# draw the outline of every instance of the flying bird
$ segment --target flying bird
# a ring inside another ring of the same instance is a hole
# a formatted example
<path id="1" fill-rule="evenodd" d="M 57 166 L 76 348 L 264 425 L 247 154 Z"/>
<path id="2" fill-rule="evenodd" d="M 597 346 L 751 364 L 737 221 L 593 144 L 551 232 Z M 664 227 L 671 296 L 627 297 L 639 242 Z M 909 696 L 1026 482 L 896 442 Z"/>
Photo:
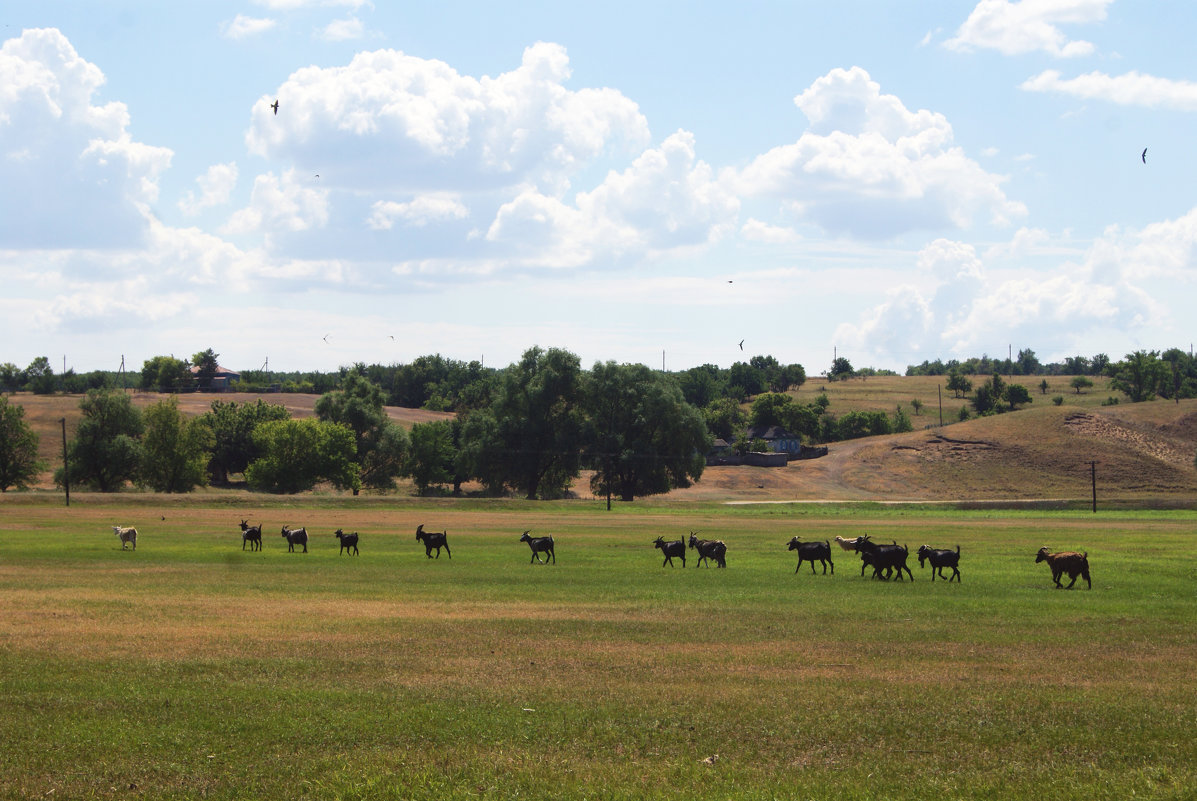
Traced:
<path id="1" fill-rule="evenodd" d="M 277 115 L 279 106 L 279 101 L 276 99 L 274 103 L 270 106 L 273 110 L 274 111 L 274 115 Z"/>
<path id="2" fill-rule="evenodd" d="M 327 334 L 322 337 L 323 341 L 327 343 L 328 342 L 328 338 L 330 335 L 331 334 Z"/>
<path id="3" fill-rule="evenodd" d="M 1146 158 L 1147 148 L 1145 148 L 1142 153 L 1141 155 L 1142 161 L 1145 165 L 1146 162 Z"/>
<path id="4" fill-rule="evenodd" d="M 739 347 L 742 352 L 743 350 L 743 346 L 744 340 L 742 339 L 739 343 Z"/>
<path id="5" fill-rule="evenodd" d="M 388 338 L 392 340 L 393 340 L 396 338 L 392 335 L 388 335 Z"/>

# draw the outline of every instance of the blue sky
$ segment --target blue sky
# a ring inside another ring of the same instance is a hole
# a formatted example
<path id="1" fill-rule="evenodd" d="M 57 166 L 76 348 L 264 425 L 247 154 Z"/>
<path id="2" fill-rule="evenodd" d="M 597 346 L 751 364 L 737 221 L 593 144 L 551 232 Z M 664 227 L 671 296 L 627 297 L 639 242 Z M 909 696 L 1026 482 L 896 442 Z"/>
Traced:
<path id="1" fill-rule="evenodd" d="M 837 352 L 856 364 L 902 370 L 910 363 L 1032 348 L 1042 361 L 1190 345 L 1197 222 L 1197 164 L 1190 141 L 1197 109 L 1196 4 L 1116 0 L 985 0 L 978 2 L 518 3 L 253 0 L 172 3 L 45 0 L 5 10 L 0 21 L 0 357 L 23 367 L 39 355 L 82 372 L 212 348 L 233 369 L 330 370 L 356 362 L 401 363 L 427 353 L 506 366 L 532 345 L 568 348 L 584 361 L 640 362 L 673 370 L 766 354 L 823 373 Z"/>

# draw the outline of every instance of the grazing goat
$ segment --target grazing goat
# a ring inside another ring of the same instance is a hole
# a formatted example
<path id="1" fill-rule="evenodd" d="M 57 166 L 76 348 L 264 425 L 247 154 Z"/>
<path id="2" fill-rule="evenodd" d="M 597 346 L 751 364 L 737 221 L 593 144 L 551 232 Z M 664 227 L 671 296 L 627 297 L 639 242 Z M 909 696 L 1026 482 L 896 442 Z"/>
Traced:
<path id="1" fill-rule="evenodd" d="M 447 531 L 439 532 L 424 532 L 422 523 L 417 528 L 415 537 L 417 541 L 423 541 L 426 549 L 426 554 L 428 558 L 432 558 L 432 550 L 436 548 L 436 558 L 439 559 L 440 549 L 443 547 L 451 560 L 451 552 L 447 543 Z"/>
<path id="2" fill-rule="evenodd" d="M 719 568 L 726 568 L 726 545 L 720 540 L 701 540 L 696 537 L 696 532 L 691 531 L 689 541 L 689 547 L 693 548 L 700 554 L 696 567 L 701 567 L 706 560 L 709 568 L 710 561 L 714 561 Z"/>
<path id="3" fill-rule="evenodd" d="M 261 524 L 254 526 L 249 526 L 247 520 L 242 520 L 240 524 L 243 538 L 243 552 L 248 541 L 251 551 L 260 551 L 262 547 Z"/>
<path id="4" fill-rule="evenodd" d="M 834 539 L 840 547 L 846 551 L 856 551 L 858 545 L 862 540 L 867 539 L 867 535 L 860 536 L 849 539 L 845 539 L 837 535 Z"/>
<path id="5" fill-rule="evenodd" d="M 815 574 L 814 562 L 819 560 L 823 566 L 823 575 L 827 574 L 828 565 L 831 564 L 831 573 L 834 574 L 834 564 L 831 558 L 830 542 L 826 540 L 822 542 L 801 542 L 798 537 L 793 537 L 789 542 L 787 550 L 792 551 L 797 550 L 799 559 L 795 572 L 796 574 L 804 560 L 811 563 L 812 574 Z"/>
<path id="6" fill-rule="evenodd" d="M 300 544 L 303 546 L 303 553 L 307 553 L 308 536 L 306 528 L 290 529 L 284 525 L 281 530 L 281 534 L 288 542 L 288 553 L 294 552 L 295 545 Z"/>
<path id="7" fill-rule="evenodd" d="M 662 563 L 663 568 L 667 562 L 673 568 L 672 558 L 676 556 L 682 560 L 683 569 L 685 568 L 686 554 L 686 545 L 683 540 L 665 541 L 659 536 L 654 542 L 654 547 L 660 549 L 664 555 L 664 559 Z"/>
<path id="8" fill-rule="evenodd" d="M 878 545 L 866 539 L 858 545 L 858 551 L 861 555 L 862 563 L 862 576 L 864 564 L 874 567 L 874 578 L 888 580 L 893 572 L 896 571 L 898 580 L 902 580 L 903 570 L 913 582 L 913 575 L 907 564 L 908 548 L 896 544 L 890 545 Z"/>
<path id="9" fill-rule="evenodd" d="M 523 532 L 520 541 L 529 543 L 533 558 L 537 563 L 541 563 L 540 553 L 546 553 L 548 557 L 551 557 L 554 565 L 555 559 L 554 541 L 552 535 L 541 537 L 533 538 L 529 536 L 530 530 Z M 548 563 L 547 557 L 544 563 Z"/>
<path id="10" fill-rule="evenodd" d="M 955 551 L 943 549 L 934 549 L 926 545 L 921 545 L 917 552 L 918 559 L 921 569 L 925 566 L 925 561 L 929 561 L 932 567 L 931 575 L 934 582 L 937 572 L 940 579 L 944 577 L 942 571 L 944 567 L 950 567 L 953 571 L 952 576 L 947 579 L 950 583 L 954 578 L 958 582 L 962 579 L 958 568 L 960 553 L 958 544 Z"/>
<path id="11" fill-rule="evenodd" d="M 121 542 L 122 551 L 126 549 L 127 545 L 131 543 L 134 551 L 136 550 L 137 538 L 137 530 L 133 527 L 125 527 L 114 525 L 112 529 Z"/>
<path id="12" fill-rule="evenodd" d="M 1071 589 L 1079 576 L 1085 579 L 1090 590 L 1091 583 L 1087 553 L 1069 552 L 1051 553 L 1045 545 L 1037 552 L 1036 563 L 1047 561 L 1052 573 L 1056 588 L 1063 588 L 1061 582 L 1061 576 L 1067 573 L 1071 579 L 1070 584 L 1066 588 Z"/>
<path id="13" fill-rule="evenodd" d="M 346 534 L 339 528 L 333 535 L 340 540 L 340 545 L 339 556 L 348 550 L 351 550 L 351 555 L 359 555 L 358 546 L 359 536 L 357 532 Z"/>

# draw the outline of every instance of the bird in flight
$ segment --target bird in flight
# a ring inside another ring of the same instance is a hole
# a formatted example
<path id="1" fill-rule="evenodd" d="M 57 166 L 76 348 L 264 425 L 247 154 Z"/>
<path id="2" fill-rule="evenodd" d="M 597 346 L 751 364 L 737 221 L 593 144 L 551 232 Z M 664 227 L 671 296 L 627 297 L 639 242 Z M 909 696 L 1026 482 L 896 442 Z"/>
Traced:
<path id="1" fill-rule="evenodd" d="M 1141 155 L 1142 161 L 1145 165 L 1146 162 L 1146 157 L 1147 149 L 1145 148 L 1142 153 Z"/>
<path id="2" fill-rule="evenodd" d="M 743 350 L 743 346 L 744 340 L 742 339 L 739 343 L 739 347 L 742 352 Z"/>
<path id="3" fill-rule="evenodd" d="M 273 110 L 275 116 L 278 113 L 279 101 L 276 99 L 274 103 L 270 106 Z"/>
<path id="4" fill-rule="evenodd" d="M 322 337 L 323 341 L 327 343 L 328 342 L 328 338 L 330 335 L 331 334 L 327 334 Z"/>

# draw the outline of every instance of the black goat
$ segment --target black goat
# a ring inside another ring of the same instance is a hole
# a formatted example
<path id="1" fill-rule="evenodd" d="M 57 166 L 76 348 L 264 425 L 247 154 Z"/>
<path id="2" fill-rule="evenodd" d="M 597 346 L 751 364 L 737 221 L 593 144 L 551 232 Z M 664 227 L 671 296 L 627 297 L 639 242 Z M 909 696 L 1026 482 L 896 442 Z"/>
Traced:
<path id="1" fill-rule="evenodd" d="M 357 531 L 347 535 L 339 528 L 333 535 L 340 540 L 340 545 L 339 556 L 349 549 L 352 555 L 359 555 L 358 547 L 359 537 Z"/>
<path id="2" fill-rule="evenodd" d="M 814 562 L 819 560 L 823 565 L 823 574 L 827 574 L 828 565 L 831 564 L 831 573 L 834 574 L 834 564 L 831 558 L 830 542 L 826 540 L 822 542 L 801 542 L 798 537 L 793 537 L 789 542 L 787 550 L 792 551 L 797 550 L 799 558 L 795 573 L 797 573 L 803 561 L 810 561 L 812 574 L 815 574 Z"/>
<path id="3" fill-rule="evenodd" d="M 260 551 L 262 547 L 261 524 L 254 526 L 249 526 L 247 520 L 242 520 L 240 524 L 243 538 L 243 552 L 248 541 L 251 552 L 256 550 Z"/>
<path id="4" fill-rule="evenodd" d="M 303 553 L 307 553 L 308 536 L 306 528 L 290 529 L 284 525 L 281 530 L 282 537 L 288 541 L 288 553 L 293 552 L 296 545 L 303 545 Z"/>
<path id="5" fill-rule="evenodd" d="M 691 531 L 689 539 L 689 547 L 693 548 L 700 554 L 696 567 L 701 567 L 705 560 L 709 566 L 710 561 L 714 561 L 721 568 L 726 568 L 726 545 L 720 540 L 713 540 L 697 539 L 696 532 Z"/>
<path id="6" fill-rule="evenodd" d="M 544 553 L 552 559 L 553 564 L 555 564 L 555 558 L 554 541 L 552 535 L 541 537 L 533 538 L 529 536 L 530 530 L 523 532 L 520 541 L 529 543 L 532 554 L 532 559 L 530 563 L 534 560 L 538 563 L 542 563 L 539 553 Z M 547 564 L 549 559 L 545 559 L 543 563 Z"/>
<path id="7" fill-rule="evenodd" d="M 1092 587 L 1091 583 L 1087 553 L 1069 552 L 1051 553 L 1046 546 L 1038 551 L 1036 562 L 1047 561 L 1051 570 L 1056 588 L 1063 588 L 1061 581 L 1061 576 L 1066 573 L 1070 576 L 1071 580 L 1067 588 L 1071 589 L 1079 576 L 1086 580 L 1088 588 Z"/>
<path id="8" fill-rule="evenodd" d="M 872 566 L 874 570 L 873 577 L 886 580 L 890 578 L 892 572 L 896 571 L 898 580 L 902 580 L 903 570 L 913 582 L 913 575 L 907 564 L 908 550 L 905 546 L 895 545 L 878 545 L 864 538 L 856 547 L 862 558 L 862 576 L 864 565 Z"/>
<path id="9" fill-rule="evenodd" d="M 439 532 L 425 532 L 421 523 L 417 528 L 415 536 L 417 541 L 423 541 L 426 549 L 426 557 L 432 558 L 432 550 L 436 549 L 436 558 L 439 559 L 440 549 L 443 547 L 451 560 L 451 551 L 447 543 L 447 531 Z"/>
<path id="10" fill-rule="evenodd" d="M 949 566 L 953 571 L 952 576 L 947 578 L 949 582 L 954 579 L 958 582 L 962 579 L 958 568 L 960 553 L 959 545 L 955 551 L 943 549 L 934 549 L 926 545 L 921 545 L 917 552 L 918 560 L 921 568 L 925 567 L 925 562 L 929 561 L 932 567 L 931 575 L 934 582 L 938 572 L 939 578 L 944 578 L 942 569 Z"/>
<path id="11" fill-rule="evenodd" d="M 676 556 L 682 560 L 683 569 L 685 568 L 686 554 L 686 546 L 684 540 L 669 541 L 665 541 L 659 536 L 654 542 L 654 547 L 660 549 L 664 555 L 664 559 L 662 563 L 663 568 L 667 562 L 672 567 L 673 565 L 672 558 Z"/>

